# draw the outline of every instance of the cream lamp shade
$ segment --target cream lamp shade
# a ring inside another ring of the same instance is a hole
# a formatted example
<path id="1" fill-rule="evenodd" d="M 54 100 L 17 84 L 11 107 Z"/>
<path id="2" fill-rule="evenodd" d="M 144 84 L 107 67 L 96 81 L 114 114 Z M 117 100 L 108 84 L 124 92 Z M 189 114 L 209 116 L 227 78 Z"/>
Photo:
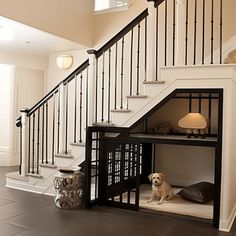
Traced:
<path id="1" fill-rule="evenodd" d="M 65 69 L 64 70 L 68 69 L 72 66 L 73 62 L 73 57 L 70 55 L 60 55 L 59 57 L 58 55 L 56 62 L 57 62 L 57 66 L 61 69 Z"/>
<path id="2" fill-rule="evenodd" d="M 199 113 L 189 113 L 186 115 L 178 121 L 178 123 L 179 127 L 187 129 L 205 129 L 207 126 L 207 122 L 206 118 Z"/>

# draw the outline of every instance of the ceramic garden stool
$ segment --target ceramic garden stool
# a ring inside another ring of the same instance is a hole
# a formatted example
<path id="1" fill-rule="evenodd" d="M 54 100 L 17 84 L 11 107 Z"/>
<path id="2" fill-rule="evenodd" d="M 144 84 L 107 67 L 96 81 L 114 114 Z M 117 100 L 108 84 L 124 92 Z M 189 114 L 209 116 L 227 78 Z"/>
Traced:
<path id="1" fill-rule="evenodd" d="M 57 173 L 54 178 L 55 196 L 55 203 L 57 207 L 65 209 L 75 209 L 83 207 L 83 195 L 84 177 L 84 173 L 77 171 L 65 169 L 60 169 Z"/>

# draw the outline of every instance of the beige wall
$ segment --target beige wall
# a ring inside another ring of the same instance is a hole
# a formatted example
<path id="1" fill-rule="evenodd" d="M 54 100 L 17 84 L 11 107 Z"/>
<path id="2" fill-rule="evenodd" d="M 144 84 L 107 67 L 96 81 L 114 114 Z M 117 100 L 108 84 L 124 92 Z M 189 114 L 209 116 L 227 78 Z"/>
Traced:
<path id="1" fill-rule="evenodd" d="M 28 54 L 23 52 L 19 52 L 1 47 L 0 48 L 0 63 L 6 64 L 10 64 L 12 65 L 25 67 L 30 68 L 38 69 L 42 70 L 46 70 L 48 67 L 48 58 L 47 56 L 43 56 Z"/>
<path id="2" fill-rule="evenodd" d="M 0 10 L 0 15 L 4 16 L 9 18 L 34 27 L 68 39 L 79 43 L 88 47 L 93 47 L 104 44 L 109 39 L 122 29 L 128 22 L 134 18 L 147 7 L 147 0 L 130 0 L 130 6 L 128 10 L 92 15 L 93 5 L 93 0 L 86 0 L 86 5 L 84 0 L 70 0 L 69 2 L 65 0 L 52 0 L 48 1 L 44 0 L 40 1 L 20 0 L 22 1 L 8 0 L 9 1 L 0 0 L 1 7 Z M 235 14 L 236 2 L 235 0 L 225 0 L 224 3 L 223 15 L 224 13 L 224 41 L 229 40 L 232 36 L 236 34 L 236 29 L 232 25 L 232 20 Z M 218 4 L 218 0 L 215 5 L 216 9 L 215 13 L 217 16 Z M 199 16 L 200 18 L 201 5 L 199 8 Z M 201 34 L 199 30 L 199 37 Z"/>
<path id="3" fill-rule="evenodd" d="M 53 53 L 49 55 L 49 66 L 47 72 L 46 92 L 48 92 L 52 89 L 59 83 L 64 79 L 71 73 L 88 58 L 88 55 L 86 50 L 76 50 L 78 51 L 73 51 L 63 52 L 63 54 L 69 54 L 73 56 L 73 63 L 72 67 L 66 70 L 61 69 L 60 70 L 56 64 L 56 58 L 61 54 L 59 53 Z"/>
<path id="4" fill-rule="evenodd" d="M 131 0 L 129 1 L 130 5 L 128 10 L 127 10 L 116 12 L 105 13 L 101 14 L 93 15 L 93 45 L 97 47 L 100 46 L 105 43 L 117 33 L 140 13 L 147 8 L 147 1 L 145 0 Z"/>
<path id="5" fill-rule="evenodd" d="M 223 30 L 224 36 L 224 40 L 225 42 L 229 40 L 231 38 L 236 34 L 236 27 L 234 26 L 235 18 L 236 1 L 234 0 L 223 0 L 224 5 L 223 12 L 224 21 L 223 22 L 223 26 L 224 32 Z"/>
<path id="6" fill-rule="evenodd" d="M 14 0 L 0 0 L 0 15 L 4 16 L 9 18 L 45 31 L 68 39 L 79 43 L 83 45 L 91 46 L 92 41 L 91 37 L 92 23 L 91 15 L 92 5 L 93 0 L 43 0 L 39 1 L 35 0 L 22 0 L 18 1 Z"/>

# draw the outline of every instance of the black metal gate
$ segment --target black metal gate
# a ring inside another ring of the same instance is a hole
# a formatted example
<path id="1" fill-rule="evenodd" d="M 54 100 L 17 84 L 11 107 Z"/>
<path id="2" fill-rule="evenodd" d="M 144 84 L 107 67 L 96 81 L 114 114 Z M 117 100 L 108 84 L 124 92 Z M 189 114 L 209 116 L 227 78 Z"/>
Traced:
<path id="1" fill-rule="evenodd" d="M 104 139 L 105 147 L 105 158 L 104 163 L 105 168 L 104 173 L 105 173 L 103 185 L 104 196 L 103 201 L 104 205 L 134 210 L 138 210 L 139 206 L 139 195 L 140 175 L 142 170 L 141 166 L 142 158 L 142 145 L 140 142 L 134 141 L 128 138 L 118 139 Z"/>
<path id="2" fill-rule="evenodd" d="M 142 173 L 142 159 L 144 148 L 140 141 L 135 140 L 127 136 L 127 128 L 109 127 L 87 127 L 87 137 L 85 169 L 86 173 L 85 204 L 87 208 L 97 205 L 103 205 L 134 210 L 138 210 L 139 206 L 139 194 L 140 176 Z"/>

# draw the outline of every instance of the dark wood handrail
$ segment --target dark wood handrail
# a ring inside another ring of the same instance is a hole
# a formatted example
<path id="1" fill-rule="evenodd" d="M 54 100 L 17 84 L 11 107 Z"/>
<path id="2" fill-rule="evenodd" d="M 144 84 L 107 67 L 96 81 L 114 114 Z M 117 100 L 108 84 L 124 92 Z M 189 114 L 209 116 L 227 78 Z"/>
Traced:
<path id="1" fill-rule="evenodd" d="M 152 2 L 150 1 L 154 2 L 154 7 L 158 7 L 164 0 L 147 0 L 148 2 Z"/>
<path id="2" fill-rule="evenodd" d="M 148 16 L 148 9 L 146 9 L 140 14 L 132 21 L 118 33 L 110 40 L 103 46 L 98 50 L 93 52 L 95 52 L 96 59 L 97 58 L 98 58 L 106 51 L 110 48 L 133 28 L 141 22 L 144 18 Z"/>
<path id="3" fill-rule="evenodd" d="M 28 111 L 27 116 L 30 116 L 32 114 L 39 108 L 47 101 L 53 96 L 53 94 L 57 93 L 59 89 L 59 87 L 62 83 L 65 84 L 70 82 L 74 77 L 80 73 L 86 68 L 89 66 L 89 61 L 88 59 L 84 62 L 76 69 L 62 81 L 58 84 L 47 94 L 37 103 Z"/>

